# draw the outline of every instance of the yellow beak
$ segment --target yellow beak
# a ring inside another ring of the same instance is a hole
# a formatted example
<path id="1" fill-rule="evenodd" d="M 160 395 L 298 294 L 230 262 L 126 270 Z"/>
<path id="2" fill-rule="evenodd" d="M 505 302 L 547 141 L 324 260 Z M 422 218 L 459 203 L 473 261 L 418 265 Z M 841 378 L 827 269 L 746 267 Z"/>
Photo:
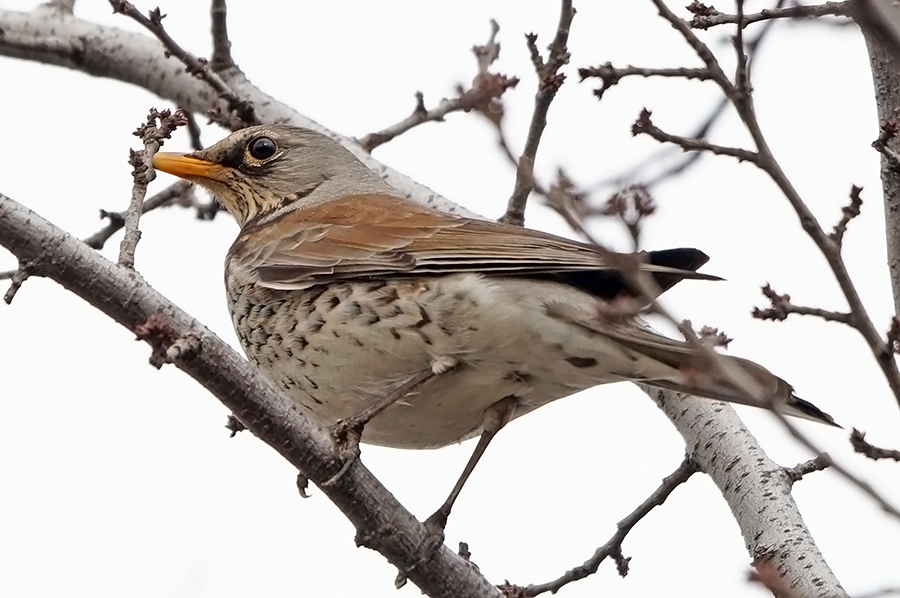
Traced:
<path id="1" fill-rule="evenodd" d="M 155 154 L 152 160 L 152 164 L 155 169 L 186 179 L 193 179 L 198 178 L 216 180 L 220 180 L 220 166 L 214 163 L 203 160 L 184 154 L 163 152 Z"/>

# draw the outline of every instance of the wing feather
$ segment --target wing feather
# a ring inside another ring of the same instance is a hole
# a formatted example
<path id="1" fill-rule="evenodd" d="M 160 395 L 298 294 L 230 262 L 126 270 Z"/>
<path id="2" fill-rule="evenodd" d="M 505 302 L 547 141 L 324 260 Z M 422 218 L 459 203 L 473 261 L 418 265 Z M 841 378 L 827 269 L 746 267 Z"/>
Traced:
<path id="1" fill-rule="evenodd" d="M 569 272 L 614 271 L 602 253 L 593 246 L 542 232 L 500 223 L 450 216 L 389 195 L 358 195 L 307 208 L 287 211 L 258 225 L 245 227 L 230 251 L 229 258 L 245 272 L 250 272 L 256 284 L 279 289 L 300 289 L 329 282 L 377 277 L 407 277 L 425 274 L 476 272 L 491 274 L 525 274 L 546 275 Z M 662 265 L 645 264 L 647 272 L 672 274 L 685 278 L 717 279 L 710 276 Z"/>

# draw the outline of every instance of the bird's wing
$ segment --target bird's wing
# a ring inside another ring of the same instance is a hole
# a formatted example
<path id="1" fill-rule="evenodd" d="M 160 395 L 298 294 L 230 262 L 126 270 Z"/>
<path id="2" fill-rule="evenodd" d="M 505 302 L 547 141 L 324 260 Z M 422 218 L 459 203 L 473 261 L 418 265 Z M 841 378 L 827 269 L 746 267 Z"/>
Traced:
<path id="1" fill-rule="evenodd" d="M 368 278 L 406 278 L 420 275 L 472 272 L 491 274 L 528 275 L 615 271 L 601 251 L 590 245 L 518 226 L 446 215 L 388 195 L 355 195 L 308 208 L 285 212 L 272 220 L 245 227 L 228 254 L 232 263 L 250 273 L 256 284 L 275 289 L 300 289 L 323 283 Z M 706 261 L 706 256 L 696 250 L 674 250 L 689 252 L 683 267 L 650 263 L 641 265 L 645 271 L 661 277 L 713 279 L 717 277 L 696 273 L 692 270 Z M 681 265 L 681 256 L 673 262 Z"/>

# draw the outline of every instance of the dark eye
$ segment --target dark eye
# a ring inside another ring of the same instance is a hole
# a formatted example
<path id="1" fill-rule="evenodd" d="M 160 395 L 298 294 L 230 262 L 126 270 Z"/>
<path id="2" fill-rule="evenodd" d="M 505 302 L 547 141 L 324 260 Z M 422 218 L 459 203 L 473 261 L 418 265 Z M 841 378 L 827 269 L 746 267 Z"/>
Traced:
<path id="1" fill-rule="evenodd" d="M 270 158 L 276 153 L 277 147 L 274 141 L 267 137 L 259 137 L 254 139 L 249 143 L 248 148 L 249 153 L 254 159 L 263 160 Z"/>

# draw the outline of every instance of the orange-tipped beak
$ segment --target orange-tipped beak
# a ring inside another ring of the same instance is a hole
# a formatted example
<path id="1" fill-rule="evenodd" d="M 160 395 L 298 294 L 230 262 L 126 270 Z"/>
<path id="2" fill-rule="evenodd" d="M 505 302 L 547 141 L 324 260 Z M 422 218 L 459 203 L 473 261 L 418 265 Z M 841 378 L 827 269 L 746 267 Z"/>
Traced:
<path id="1" fill-rule="evenodd" d="M 162 152 L 155 154 L 152 160 L 152 164 L 155 169 L 177 176 L 188 179 L 197 178 L 219 180 L 219 171 L 220 167 L 217 164 L 196 158 L 186 154 Z"/>

